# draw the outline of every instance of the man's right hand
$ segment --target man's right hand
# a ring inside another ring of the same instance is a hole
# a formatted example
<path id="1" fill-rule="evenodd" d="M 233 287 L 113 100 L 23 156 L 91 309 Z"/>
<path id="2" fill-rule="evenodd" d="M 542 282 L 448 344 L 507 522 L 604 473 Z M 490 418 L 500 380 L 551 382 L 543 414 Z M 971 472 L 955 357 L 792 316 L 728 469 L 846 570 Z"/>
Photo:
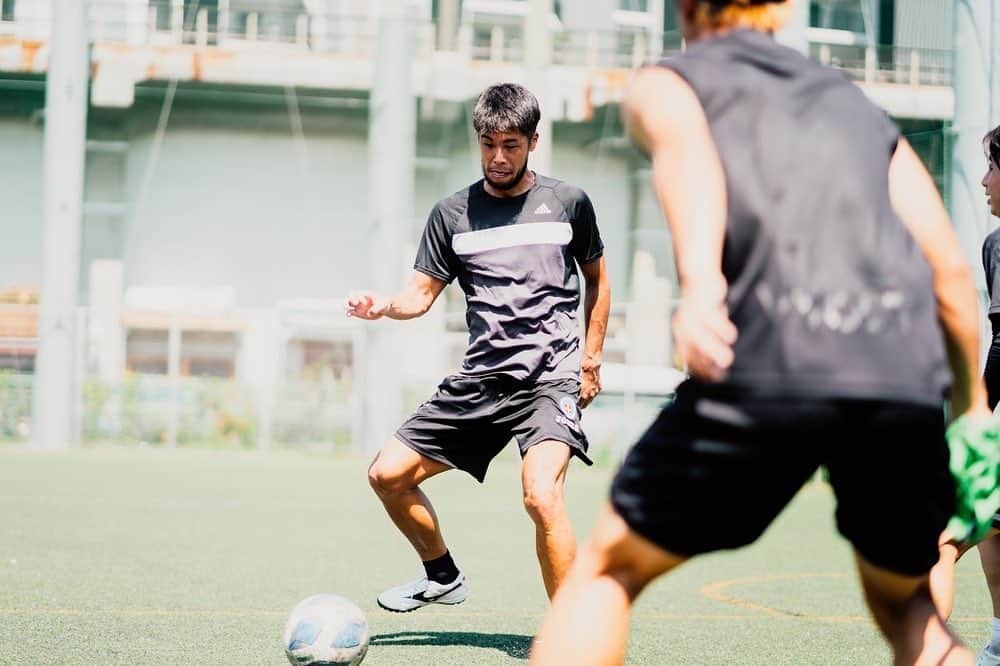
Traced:
<path id="1" fill-rule="evenodd" d="M 985 387 L 977 384 L 970 391 L 973 397 L 964 399 L 957 398 L 959 393 L 953 389 L 950 405 L 950 412 L 951 420 L 955 420 L 962 416 L 966 416 L 974 420 L 984 422 L 992 418 L 994 414 L 992 410 L 988 407 L 986 396 Z"/>
<path id="2" fill-rule="evenodd" d="M 673 316 L 672 325 L 678 359 L 691 376 L 704 381 L 717 382 L 723 380 L 734 359 L 733 345 L 737 337 L 737 329 L 729 318 L 726 303 L 726 283 L 721 277 L 710 286 L 704 284 L 683 290 L 680 303 Z"/>
<path id="3" fill-rule="evenodd" d="M 373 293 L 369 292 L 352 293 L 345 302 L 345 309 L 348 317 L 354 317 L 369 320 L 376 320 L 381 318 L 388 312 L 391 302 L 389 299 L 384 299 Z"/>

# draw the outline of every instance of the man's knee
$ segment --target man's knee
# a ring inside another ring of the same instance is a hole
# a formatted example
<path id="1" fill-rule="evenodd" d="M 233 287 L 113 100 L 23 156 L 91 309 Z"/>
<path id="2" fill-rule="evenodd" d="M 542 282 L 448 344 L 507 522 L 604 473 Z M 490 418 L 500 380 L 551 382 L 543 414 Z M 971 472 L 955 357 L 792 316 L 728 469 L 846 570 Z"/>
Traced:
<path id="1" fill-rule="evenodd" d="M 564 504 L 563 485 L 570 456 L 569 446 L 560 441 L 548 440 L 532 446 L 525 455 L 524 465 L 522 471 L 523 503 L 527 512 L 537 524 L 544 524 L 559 520 L 565 513 Z"/>
<path id="2" fill-rule="evenodd" d="M 616 581 L 633 601 L 650 582 L 684 562 L 687 558 L 664 550 L 633 532 L 617 514 L 607 511 L 599 521 L 594 533 L 578 555 L 579 566 L 594 577 L 606 577 Z"/>
<path id="3" fill-rule="evenodd" d="M 401 494 L 413 489 L 417 484 L 413 483 L 411 475 L 396 473 L 390 470 L 384 469 L 375 463 L 368 471 L 368 477 L 369 483 L 374 492 L 381 497 L 389 497 Z"/>
<path id="4" fill-rule="evenodd" d="M 414 480 L 414 475 L 408 467 L 401 465 L 391 459 L 391 456 L 386 454 L 388 446 L 376 455 L 368 470 L 368 480 L 371 487 L 378 496 L 384 498 L 400 494 L 409 491 L 418 485 Z"/>
<path id="5" fill-rule="evenodd" d="M 543 524 L 557 520 L 564 512 L 564 504 L 562 486 L 551 479 L 539 479 L 525 479 L 523 491 L 523 503 L 526 511 L 536 523 Z"/>
<path id="6" fill-rule="evenodd" d="M 590 539 L 577 555 L 578 566 L 585 571 L 590 577 L 611 579 L 622 588 L 631 600 L 637 598 L 644 588 L 662 572 L 652 570 L 637 557 L 633 557 L 628 546 L 620 542 L 613 542 L 597 539 Z"/>

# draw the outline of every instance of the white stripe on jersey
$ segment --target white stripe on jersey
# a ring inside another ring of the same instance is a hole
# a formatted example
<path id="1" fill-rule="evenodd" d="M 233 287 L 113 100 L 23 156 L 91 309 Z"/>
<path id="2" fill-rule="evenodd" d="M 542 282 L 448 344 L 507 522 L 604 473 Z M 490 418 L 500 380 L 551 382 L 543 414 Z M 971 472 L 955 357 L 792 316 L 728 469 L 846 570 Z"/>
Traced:
<path id="1" fill-rule="evenodd" d="M 452 247 L 456 255 L 472 255 L 498 249 L 529 245 L 567 245 L 572 238 L 572 226 L 567 222 L 551 222 L 520 223 L 487 229 L 453 234 Z"/>

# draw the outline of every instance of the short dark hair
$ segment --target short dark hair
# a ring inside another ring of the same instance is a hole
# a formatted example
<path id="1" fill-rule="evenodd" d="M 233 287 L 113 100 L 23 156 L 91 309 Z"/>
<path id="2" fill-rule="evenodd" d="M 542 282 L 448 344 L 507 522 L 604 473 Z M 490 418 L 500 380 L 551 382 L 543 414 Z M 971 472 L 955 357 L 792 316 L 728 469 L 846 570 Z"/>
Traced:
<path id="1" fill-rule="evenodd" d="M 529 138 L 533 137 L 540 118 L 539 105 L 534 95 L 523 86 L 513 83 L 503 83 L 488 87 L 480 94 L 473 112 L 473 125 L 478 135 L 488 132 L 517 132 Z"/>
<path id="2" fill-rule="evenodd" d="M 987 157 L 994 166 L 1000 167 L 1000 125 L 987 133 L 983 139 L 983 146 Z"/>

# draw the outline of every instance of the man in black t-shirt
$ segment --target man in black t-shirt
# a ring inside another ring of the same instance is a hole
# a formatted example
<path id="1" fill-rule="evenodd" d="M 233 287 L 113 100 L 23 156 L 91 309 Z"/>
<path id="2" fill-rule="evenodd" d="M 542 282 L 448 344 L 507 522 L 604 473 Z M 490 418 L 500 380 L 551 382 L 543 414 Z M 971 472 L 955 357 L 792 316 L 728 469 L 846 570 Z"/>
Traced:
<path id="1" fill-rule="evenodd" d="M 982 251 L 987 290 L 990 298 L 988 314 L 992 330 L 992 341 L 988 354 L 984 375 L 987 390 L 989 407 L 993 410 L 1000 401 L 1000 228 L 987 235 Z M 993 614 L 990 640 L 981 654 L 977 663 L 982 666 L 1000 666 L 1000 538 L 996 531 L 1000 526 L 1000 513 L 993 518 L 994 531 L 978 545 L 979 555 L 992 600 Z M 1000 218 L 1000 126 L 987 133 L 983 142 L 987 160 L 987 169 L 981 183 L 984 188 L 991 214 Z"/>
<path id="2" fill-rule="evenodd" d="M 984 374 L 987 389 L 989 406 L 992 410 L 1000 401 L 1000 229 L 996 229 L 986 236 L 982 249 L 982 257 L 986 281 L 986 285 L 990 300 L 988 314 L 992 330 L 992 341 Z M 984 139 L 987 161 L 987 170 L 982 180 L 988 204 L 994 216 L 1000 216 L 1000 167 L 993 161 L 1000 158 L 1000 126 L 990 132 Z"/>
<path id="3" fill-rule="evenodd" d="M 580 412 L 600 391 L 599 371 L 610 302 L 610 292 L 595 212 L 587 195 L 577 187 L 529 171 L 528 156 L 537 143 L 538 104 L 533 95 L 518 84 L 501 84 L 486 89 L 477 102 L 473 119 L 482 156 L 483 179 L 435 204 L 420 242 L 410 286 L 389 300 L 367 292 L 350 296 L 346 305 L 349 317 L 408 319 L 425 314 L 446 285 L 456 278 L 466 296 L 470 340 L 461 371 L 445 379 L 433 397 L 418 408 L 379 452 L 369 470 L 370 483 L 392 519 L 422 559 L 426 575 L 378 595 L 379 606 L 394 612 L 411 611 L 431 603 L 454 604 L 464 601 L 468 592 L 465 580 L 445 545 L 434 510 L 419 485 L 429 477 L 456 467 L 483 481 L 490 461 L 514 437 L 523 456 L 522 475 L 524 504 L 536 527 L 536 547 L 546 591 L 551 598 L 575 556 L 575 539 L 564 507 L 563 484 L 573 454 L 589 464 L 586 438 L 580 427 Z M 581 345 L 577 315 L 581 288 L 577 265 L 586 282 L 585 339 Z"/>
<path id="4" fill-rule="evenodd" d="M 948 618 L 953 610 L 955 567 L 959 559 L 974 546 L 978 546 L 981 564 L 988 584 L 993 607 L 993 614 L 990 639 L 977 660 L 977 666 L 1000 666 L 1000 533 L 1000 514 L 993 516 L 993 526 L 986 538 L 977 544 L 945 538 L 941 545 L 941 557 L 931 576 L 931 588 L 938 610 L 944 618 Z M 982 249 L 982 258 L 989 301 L 988 315 L 992 330 L 992 339 L 984 372 L 989 408 L 994 410 L 1000 399 L 1000 229 L 996 229 L 985 237 Z M 999 126 L 986 134 L 983 143 L 987 164 L 987 169 L 981 182 L 992 215 L 1000 218 L 1000 130 Z"/>

